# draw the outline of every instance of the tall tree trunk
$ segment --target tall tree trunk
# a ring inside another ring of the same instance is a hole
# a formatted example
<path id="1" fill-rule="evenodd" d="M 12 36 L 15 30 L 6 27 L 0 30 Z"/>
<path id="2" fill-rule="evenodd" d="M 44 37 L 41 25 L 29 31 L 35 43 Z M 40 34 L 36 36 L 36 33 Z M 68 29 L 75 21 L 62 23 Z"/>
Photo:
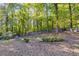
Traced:
<path id="1" fill-rule="evenodd" d="M 39 31 L 39 23 L 38 18 L 36 18 L 36 22 L 37 32 Z M 39 10 L 37 8 L 36 13 L 37 17 L 39 14 Z"/>
<path id="2" fill-rule="evenodd" d="M 71 4 L 69 2 L 69 6 L 70 18 L 70 30 L 72 33 L 72 26 L 73 28 L 72 23 L 72 13 Z"/>
<path id="3" fill-rule="evenodd" d="M 5 29 L 7 33 L 8 29 L 8 9 L 7 11 L 8 3 L 5 7 L 4 5 L 5 13 L 5 18 L 4 16 L 5 20 L 5 23 L 6 27 L 5 28 L 7 29 Z"/>
<path id="4" fill-rule="evenodd" d="M 29 24 L 30 26 L 29 21 L 28 22 L 29 19 L 29 8 L 27 8 L 28 11 L 28 20 L 25 21 L 27 21 L 27 26 L 26 24 L 27 28 L 25 28 L 25 35 L 27 33 L 28 35 L 27 30 L 28 28 L 29 30 Z"/>
<path id="5" fill-rule="evenodd" d="M 13 24 L 14 26 L 13 22 L 14 16 L 13 14 L 14 10 L 12 13 L 12 32 L 14 31 Z"/>
<path id="6" fill-rule="evenodd" d="M 56 32 L 57 34 L 59 29 L 58 22 L 58 4 L 56 3 L 54 3 L 55 8 L 56 18 L 57 22 L 56 20 Z"/>
<path id="7" fill-rule="evenodd" d="M 75 25 L 76 27 L 74 32 L 77 32 L 78 30 L 78 23 L 77 22 L 78 18 L 75 18 Z M 75 7 L 76 5 L 74 3 L 74 11 L 76 8 Z M 73 12 L 75 13 L 77 12 Z M 77 14 L 75 14 L 75 15 L 76 15 Z"/>
<path id="8" fill-rule="evenodd" d="M 46 18 L 47 28 L 47 33 L 49 30 L 49 25 L 48 20 L 49 22 L 48 17 L 48 4 L 46 4 L 46 16 L 47 20 Z"/>

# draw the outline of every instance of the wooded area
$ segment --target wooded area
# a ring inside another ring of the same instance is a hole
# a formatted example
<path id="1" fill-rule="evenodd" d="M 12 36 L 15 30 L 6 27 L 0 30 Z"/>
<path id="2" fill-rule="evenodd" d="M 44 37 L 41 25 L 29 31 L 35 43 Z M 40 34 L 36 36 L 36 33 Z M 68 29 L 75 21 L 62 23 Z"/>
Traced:
<path id="1" fill-rule="evenodd" d="M 13 55 L 17 56 L 15 55 L 24 56 L 52 56 L 57 55 L 55 56 L 60 55 L 62 56 L 65 55 L 63 56 L 76 55 L 74 56 L 78 55 L 79 57 L 79 4 L 75 3 L 71 4 L 73 3 L 64 3 L 66 4 L 62 3 L 0 3 L 0 55 L 10 55 L 15 56 Z"/>
<path id="2" fill-rule="evenodd" d="M 79 27 L 79 19 L 78 21 L 79 15 L 79 11 L 78 13 L 79 9 L 79 4 L 71 4 L 69 3 L 65 4 L 61 3 L 63 4 L 49 3 L 33 3 L 35 4 L 29 3 L 22 3 L 24 4 L 16 3 L 3 3 L 5 4 L 0 4 L 0 35 L 3 33 L 10 31 L 13 33 L 16 33 L 18 35 L 24 35 L 31 32 L 61 32 L 66 31 L 70 30 L 68 31 L 73 31 L 77 32 Z"/>

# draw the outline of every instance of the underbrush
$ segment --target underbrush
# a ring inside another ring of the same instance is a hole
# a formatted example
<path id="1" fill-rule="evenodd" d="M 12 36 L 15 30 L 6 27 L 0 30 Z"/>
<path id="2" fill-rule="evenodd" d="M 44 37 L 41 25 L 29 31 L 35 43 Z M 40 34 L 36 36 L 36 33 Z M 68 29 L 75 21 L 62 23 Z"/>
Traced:
<path id="1" fill-rule="evenodd" d="M 62 36 L 59 35 L 59 34 L 50 34 L 50 35 L 46 34 L 45 35 L 43 34 L 43 35 L 37 35 L 37 36 L 30 37 L 28 38 L 28 36 L 27 37 L 20 38 L 19 36 L 17 39 L 19 39 L 20 40 L 21 39 L 23 41 L 25 42 L 28 43 L 28 42 L 31 42 L 31 40 L 33 41 L 32 39 L 35 39 L 36 41 L 39 41 L 39 42 L 42 41 L 42 42 L 61 42 L 65 40 L 62 38 Z M 2 34 L 2 35 L 0 35 L 0 39 L 3 39 L 3 40 L 8 40 L 14 37 L 16 34 L 12 32 L 7 32 Z M 20 39 L 19 38 L 20 38 Z"/>
<path id="2" fill-rule="evenodd" d="M 59 36 L 49 36 L 47 37 L 42 38 L 42 41 L 45 42 L 61 42 L 65 40 Z"/>
<path id="3" fill-rule="evenodd" d="M 22 38 L 22 42 L 23 41 L 27 43 L 31 41 L 31 38 Z"/>
<path id="4" fill-rule="evenodd" d="M 22 39 L 23 41 L 27 43 L 32 41 L 45 42 L 60 42 L 64 41 L 64 37 L 63 39 L 62 36 L 58 35 L 54 34 L 56 35 L 42 35 L 44 36 L 40 35 L 42 36 L 38 35 L 37 37 L 35 36 L 36 37 L 32 36 L 34 37 L 30 37 L 28 38 L 29 37 L 23 38 Z"/>
<path id="5" fill-rule="evenodd" d="M 2 40 L 8 40 L 14 37 L 15 35 L 15 33 L 10 32 L 6 32 L 1 35 L 0 36 L 0 40 L 4 39 Z"/>

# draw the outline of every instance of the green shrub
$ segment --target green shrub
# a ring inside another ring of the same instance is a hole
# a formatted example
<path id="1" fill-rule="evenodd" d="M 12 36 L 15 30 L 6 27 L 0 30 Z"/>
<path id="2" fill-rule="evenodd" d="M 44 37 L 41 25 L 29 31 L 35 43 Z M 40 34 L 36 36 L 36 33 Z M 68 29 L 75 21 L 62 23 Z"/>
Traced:
<path id="1" fill-rule="evenodd" d="M 0 40 L 4 37 L 0 36 Z"/>
<path id="2" fill-rule="evenodd" d="M 46 38 L 42 38 L 43 41 L 46 42 L 52 42 L 53 37 L 52 39 L 47 37 Z"/>
<path id="3" fill-rule="evenodd" d="M 8 40 L 12 38 L 14 38 L 12 37 L 16 34 L 11 32 L 10 32 L 7 32 L 3 33 L 0 37 L 0 39 Z"/>
<path id="4" fill-rule="evenodd" d="M 31 39 L 29 38 L 23 38 L 23 39 L 26 43 L 30 42 Z"/>
<path id="5" fill-rule="evenodd" d="M 0 37 L 2 34 L 2 32 L 0 32 Z"/>
<path id="6" fill-rule="evenodd" d="M 3 38 L 1 39 L 7 40 L 11 39 L 7 36 L 3 36 Z"/>
<path id="7" fill-rule="evenodd" d="M 42 41 L 45 42 L 59 42 L 64 41 L 64 39 L 60 37 L 54 36 L 50 37 L 48 37 L 42 38 Z"/>

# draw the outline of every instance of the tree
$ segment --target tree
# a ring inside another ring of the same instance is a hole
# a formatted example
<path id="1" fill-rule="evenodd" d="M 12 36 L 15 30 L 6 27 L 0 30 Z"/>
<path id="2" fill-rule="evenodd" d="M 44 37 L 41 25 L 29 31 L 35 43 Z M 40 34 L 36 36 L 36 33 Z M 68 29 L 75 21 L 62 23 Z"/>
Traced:
<path id="1" fill-rule="evenodd" d="M 78 14 L 79 9 L 78 6 L 79 8 L 78 4 L 69 4 L 71 3 L 67 4 L 61 4 L 53 3 L 55 4 L 43 3 L 38 3 L 40 4 L 34 3 L 35 4 L 27 3 L 20 4 L 14 3 L 10 3 L 6 4 L 4 3 L 2 7 L 0 4 L 0 15 L 1 13 L 0 18 L 0 29 L 4 29 L 0 31 L 3 32 L 5 32 L 3 31 L 7 32 L 9 31 L 14 32 L 18 34 L 23 35 L 27 33 L 35 31 L 35 32 L 42 31 L 46 31 L 48 32 L 55 29 L 53 28 L 55 28 L 57 34 L 59 32 L 59 30 L 64 29 L 70 29 L 72 31 L 73 28 L 78 30 L 78 25 L 79 19 L 78 21 L 79 12 Z"/>
<path id="2" fill-rule="evenodd" d="M 72 33 L 72 27 L 73 29 L 72 22 L 72 13 L 71 4 L 69 2 L 69 6 L 70 16 L 70 30 Z"/>
<path id="3" fill-rule="evenodd" d="M 57 19 L 56 24 L 57 27 L 56 28 L 56 33 L 58 33 L 58 27 L 59 29 L 58 22 L 58 4 L 56 3 L 54 4 L 55 8 L 56 12 L 55 10 L 56 16 L 56 21 Z"/>

